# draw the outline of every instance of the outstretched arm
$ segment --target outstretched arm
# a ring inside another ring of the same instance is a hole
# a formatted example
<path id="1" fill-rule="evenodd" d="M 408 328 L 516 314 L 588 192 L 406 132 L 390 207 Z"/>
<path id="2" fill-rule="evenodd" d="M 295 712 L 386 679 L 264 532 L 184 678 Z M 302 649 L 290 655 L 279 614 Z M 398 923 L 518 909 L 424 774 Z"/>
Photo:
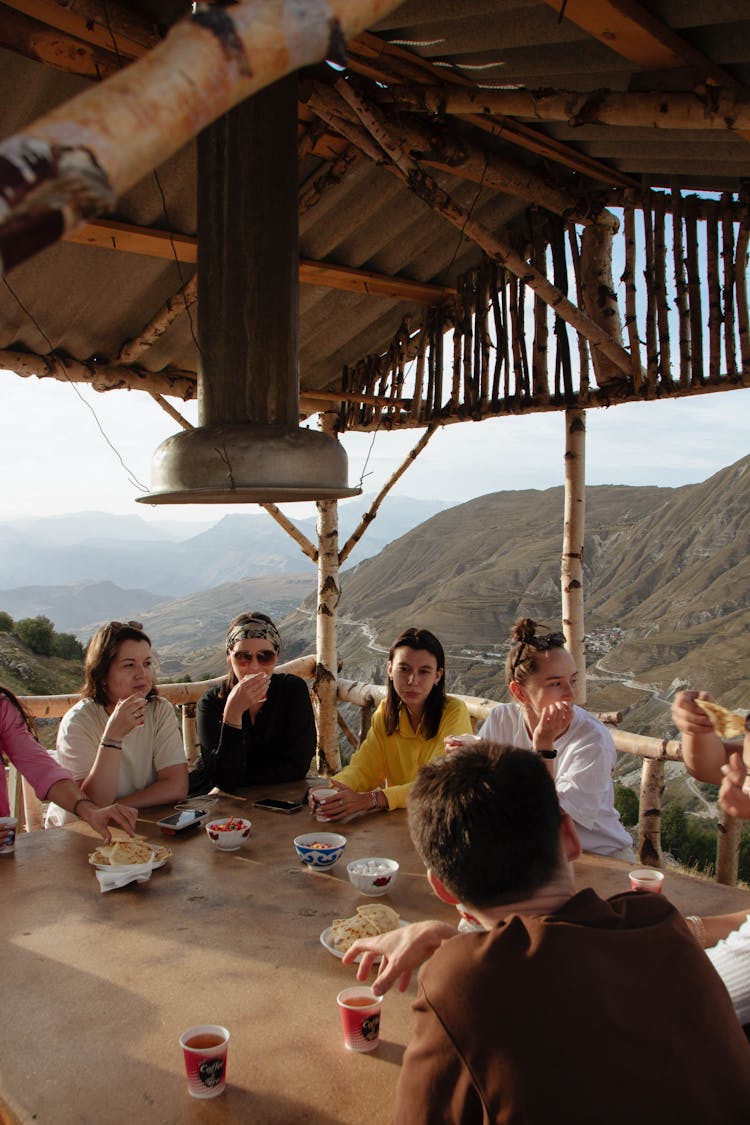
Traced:
<path id="1" fill-rule="evenodd" d="M 728 753 L 723 742 L 715 733 L 709 716 L 693 703 L 696 698 L 709 699 L 713 698 L 707 692 L 683 691 L 676 695 L 672 705 L 672 719 L 680 732 L 683 759 L 690 774 L 698 780 L 718 784 L 722 781 L 721 767 L 726 764 Z"/>
<path id="2" fill-rule="evenodd" d="M 121 803 L 100 807 L 84 794 L 80 786 L 74 780 L 59 780 L 52 785 L 47 794 L 47 799 L 69 812 L 73 813 L 88 824 L 109 843 L 111 836 L 108 826 L 111 822 L 118 825 L 133 837 L 137 816 L 137 809 Z"/>
<path id="3" fill-rule="evenodd" d="M 384 995 L 395 983 L 402 992 L 408 987 L 413 972 L 436 951 L 443 942 L 456 936 L 457 930 L 448 924 L 437 921 L 423 921 L 373 937 L 358 939 L 343 956 L 343 964 L 352 964 L 361 953 L 362 959 L 357 969 L 357 980 L 363 981 L 367 980 L 378 959 L 382 959 L 372 987 L 375 995 Z"/>

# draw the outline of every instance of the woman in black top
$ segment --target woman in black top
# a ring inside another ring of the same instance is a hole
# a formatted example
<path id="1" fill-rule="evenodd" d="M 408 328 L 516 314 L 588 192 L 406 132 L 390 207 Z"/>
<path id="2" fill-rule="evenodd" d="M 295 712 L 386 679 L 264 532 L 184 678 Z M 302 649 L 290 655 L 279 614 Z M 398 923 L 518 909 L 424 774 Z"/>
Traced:
<path id="1" fill-rule="evenodd" d="M 261 783 L 287 782 L 304 778 L 308 771 L 316 748 L 316 728 L 307 685 L 298 676 L 274 672 L 281 648 L 281 638 L 272 620 L 263 613 L 240 614 L 230 625 L 226 640 L 228 673 L 221 685 L 206 692 L 197 705 L 197 729 L 202 758 L 190 776 L 190 795 L 206 794 L 213 785 L 229 791 Z"/>

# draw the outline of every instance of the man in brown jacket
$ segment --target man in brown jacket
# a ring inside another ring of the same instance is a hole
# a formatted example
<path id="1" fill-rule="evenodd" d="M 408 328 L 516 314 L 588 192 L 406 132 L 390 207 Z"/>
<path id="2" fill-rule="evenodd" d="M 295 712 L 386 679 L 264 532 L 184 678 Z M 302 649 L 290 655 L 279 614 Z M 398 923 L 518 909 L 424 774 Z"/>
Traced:
<path id="1" fill-rule="evenodd" d="M 572 820 L 560 811 L 553 782 L 541 760 L 526 751 L 481 742 L 423 767 L 413 786 L 409 803 L 409 826 L 435 892 L 448 902 L 462 902 L 489 932 L 461 934 L 443 942 L 420 972 L 415 1035 L 405 1054 L 396 1100 L 396 1125 L 543 1125 L 555 1121 L 589 1125 L 631 1125 L 636 1121 L 739 1125 L 750 1120 L 750 1051 L 724 986 L 677 910 L 662 895 L 625 893 L 604 901 L 589 889 L 575 894 L 572 865 L 581 850 Z"/>

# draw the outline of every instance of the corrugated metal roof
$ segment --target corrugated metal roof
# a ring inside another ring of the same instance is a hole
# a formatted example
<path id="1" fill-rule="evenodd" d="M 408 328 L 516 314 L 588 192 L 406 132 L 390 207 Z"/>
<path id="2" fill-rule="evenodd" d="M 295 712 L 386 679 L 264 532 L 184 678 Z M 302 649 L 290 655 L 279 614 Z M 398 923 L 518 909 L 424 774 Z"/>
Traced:
<path id="1" fill-rule="evenodd" d="M 410 0 L 372 31 L 381 39 L 436 65 L 434 82 L 442 75 L 484 84 L 580 90 L 691 90 L 703 80 L 695 64 L 648 70 L 606 44 L 606 4 L 601 5 L 601 38 L 584 31 L 572 18 L 581 7 L 596 12 L 596 4 L 570 3 L 562 20 L 552 4 L 518 0 Z M 0 292 L 0 346 L 43 354 L 54 348 L 79 359 L 114 360 L 124 342 L 136 335 L 195 272 L 191 263 L 63 242 L 16 269 Z M 480 252 L 383 168 L 364 157 L 300 219 L 301 257 L 396 277 L 452 286 L 461 272 L 479 261 Z M 650 185 L 678 184 L 685 190 L 737 192 L 750 174 L 750 139 L 728 131 L 634 128 L 527 121 L 541 138 L 552 138 L 608 168 Z M 404 317 L 420 311 L 415 301 L 302 285 L 300 295 L 300 369 L 303 390 L 331 387 L 345 365 L 385 348 Z M 750 6 L 746 0 L 655 0 L 641 6 L 725 71 L 737 85 L 750 85 Z M 135 226 L 195 237 L 195 145 L 191 143 L 119 200 L 111 218 Z M 87 85 L 87 81 L 0 47 L 0 130 L 7 137 Z M 528 201 L 431 168 L 436 180 L 491 231 L 524 221 Z M 519 148 L 512 138 L 493 137 L 455 118 L 449 123 L 457 135 L 535 170 L 550 182 L 599 192 L 605 186 L 544 157 Z M 195 371 L 194 315 L 180 317 L 141 360 L 153 372 L 169 365 Z M 313 151 L 300 160 L 299 182 L 308 185 L 329 163 Z M 132 10 L 163 20 L 164 8 L 145 0 Z M 372 65 L 388 65 L 387 56 Z"/>

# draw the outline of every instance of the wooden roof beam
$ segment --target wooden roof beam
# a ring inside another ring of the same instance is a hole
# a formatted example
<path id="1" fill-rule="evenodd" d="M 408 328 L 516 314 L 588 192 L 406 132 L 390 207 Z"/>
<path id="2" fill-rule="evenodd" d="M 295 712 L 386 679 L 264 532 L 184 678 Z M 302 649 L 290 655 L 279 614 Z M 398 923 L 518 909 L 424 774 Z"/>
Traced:
<path id="1" fill-rule="evenodd" d="M 437 115 L 479 116 L 506 115 L 543 121 L 565 122 L 572 127 L 591 123 L 625 127 L 668 129 L 737 131 L 750 128 L 750 90 L 711 86 L 689 92 L 644 92 L 624 93 L 599 90 L 586 92 L 548 89 L 494 90 L 479 88 L 451 89 L 421 86 L 411 88 L 393 87 L 377 99 L 382 104 L 395 104 L 413 111 Z"/>
<path id="2" fill-rule="evenodd" d="M 637 0 L 544 0 L 558 13 L 563 12 L 564 18 L 577 25 L 615 52 L 644 70 L 676 69 L 687 66 L 696 70 L 701 80 L 720 86 L 740 85 L 732 75 L 656 17 Z"/>
<path id="3" fill-rule="evenodd" d="M 162 37 L 157 26 L 111 0 L 105 6 L 92 0 L 73 0 L 67 5 L 52 0 L 5 0 L 0 5 L 0 43 L 8 48 L 53 68 L 92 79 L 101 79 L 115 72 L 146 53 L 160 42 Z"/>
<path id="4" fill-rule="evenodd" d="M 469 116 L 468 120 L 491 134 L 604 184 L 635 188 L 639 185 L 638 180 L 628 176 L 605 164 L 581 153 L 572 147 L 545 135 L 531 127 L 504 117 Z M 383 42 L 368 31 L 350 41 L 348 63 L 350 70 L 372 78 L 376 76 L 372 63 L 362 64 L 356 54 L 361 51 L 368 59 L 386 59 L 388 68 L 379 71 L 379 80 L 391 88 L 394 84 L 393 73 L 401 74 L 404 85 L 435 84 L 445 87 L 473 87 L 473 83 L 459 74 L 437 68 L 429 61 L 410 54 L 401 48 Z"/>
<path id="5" fill-rule="evenodd" d="M 423 171 L 419 164 L 390 133 L 389 126 L 378 107 L 367 103 L 349 82 L 339 79 L 335 90 L 354 111 L 390 160 L 384 167 L 404 184 L 428 206 L 458 229 L 462 235 L 476 244 L 489 257 L 523 280 L 533 293 L 552 308 L 557 315 L 588 340 L 591 347 L 626 377 L 630 375 L 633 361 L 626 351 L 612 336 L 578 308 L 531 263 L 527 261 L 512 247 L 476 220 Z"/>
<path id="6" fill-rule="evenodd" d="M 347 267 L 321 261 L 301 259 L 299 265 L 299 279 L 301 284 L 317 285 L 321 287 L 425 304 L 438 304 L 455 293 L 453 289 L 435 284 L 379 274 L 372 271 Z M 195 237 L 135 226 L 110 220 L 95 220 L 83 227 L 64 235 L 64 241 L 192 264 L 197 264 L 197 241 Z"/>

